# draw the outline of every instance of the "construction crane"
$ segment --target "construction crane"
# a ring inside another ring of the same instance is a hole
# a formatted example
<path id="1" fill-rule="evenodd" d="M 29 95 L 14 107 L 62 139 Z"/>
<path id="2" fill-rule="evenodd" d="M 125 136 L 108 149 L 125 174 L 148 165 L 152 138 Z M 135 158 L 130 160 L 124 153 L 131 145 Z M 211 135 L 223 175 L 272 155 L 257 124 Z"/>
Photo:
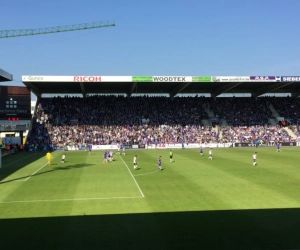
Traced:
<path id="1" fill-rule="evenodd" d="M 24 36 L 28 36 L 46 34 L 57 33 L 74 31 L 92 29 L 98 28 L 111 27 L 115 26 L 115 23 L 107 21 L 105 22 L 99 22 L 87 23 L 70 25 L 60 26 L 51 27 L 35 29 L 31 29 L 11 30 L 0 30 L 0 38 L 8 38 Z"/>

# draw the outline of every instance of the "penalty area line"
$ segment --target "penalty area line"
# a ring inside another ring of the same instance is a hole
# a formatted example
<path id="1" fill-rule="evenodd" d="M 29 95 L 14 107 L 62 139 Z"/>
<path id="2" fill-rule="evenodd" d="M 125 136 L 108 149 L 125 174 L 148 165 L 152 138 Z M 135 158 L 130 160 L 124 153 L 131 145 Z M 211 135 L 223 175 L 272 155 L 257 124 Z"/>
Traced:
<path id="1" fill-rule="evenodd" d="M 24 180 L 26 181 L 36 174 L 36 173 L 47 165 L 46 163 L 45 165 L 44 165 L 37 170 L 27 178 Z"/>
<path id="2" fill-rule="evenodd" d="M 128 166 L 124 160 L 123 159 L 121 155 L 120 157 L 121 159 L 127 168 L 136 185 L 140 192 L 143 198 L 144 197 L 145 197 L 143 193 L 136 180 L 134 176 L 131 172 Z"/>
<path id="3" fill-rule="evenodd" d="M 134 199 L 143 198 L 145 197 L 137 196 L 134 196 L 130 197 L 111 197 L 93 198 L 82 198 L 64 199 L 57 199 L 49 200 L 47 199 L 43 200 L 28 200 L 20 201 L 22 200 L 16 201 L 0 201 L 0 204 L 18 203 L 33 203 L 50 202 L 58 202 L 75 201 L 84 201 L 101 200 L 105 200 L 122 199 Z"/>

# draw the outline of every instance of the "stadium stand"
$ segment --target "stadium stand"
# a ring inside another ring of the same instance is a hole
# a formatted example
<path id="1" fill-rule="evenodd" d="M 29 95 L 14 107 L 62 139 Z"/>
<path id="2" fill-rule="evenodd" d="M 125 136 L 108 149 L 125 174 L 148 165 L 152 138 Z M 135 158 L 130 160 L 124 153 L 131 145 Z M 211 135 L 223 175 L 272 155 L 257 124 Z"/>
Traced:
<path id="1" fill-rule="evenodd" d="M 74 97 L 68 97 L 42 98 L 36 107 L 32 130 L 27 140 L 26 149 L 42 150 L 46 147 L 73 145 L 77 147 L 84 144 L 100 145 L 121 143 L 126 144 L 184 143 L 209 143 L 244 142 L 249 143 L 275 141 L 287 142 L 296 140 L 281 126 L 272 126 L 267 124 L 268 120 L 273 115 L 268 106 L 268 102 L 272 102 L 280 114 L 287 114 L 292 124 L 290 128 L 299 139 L 299 126 L 296 125 L 299 120 L 299 103 L 285 98 L 281 99 L 265 97 L 256 99 L 248 98 L 219 98 L 215 99 L 202 97 L 177 97 L 172 99 L 165 97 L 132 97 L 128 98 L 121 96 L 102 96 L 94 95 L 86 98 Z M 222 127 L 204 126 L 201 121 L 210 118 L 212 112 L 217 119 L 226 119 L 229 126 Z M 286 107 L 293 107 L 295 112 L 287 112 Z"/>
<path id="2" fill-rule="evenodd" d="M 268 101 L 272 104 L 277 111 L 280 116 L 285 118 L 285 119 L 288 123 L 288 125 L 295 124 L 299 124 L 300 122 L 300 102 L 298 99 L 294 99 L 289 97 L 282 98 L 284 97 L 267 97 Z"/>
<path id="3" fill-rule="evenodd" d="M 265 98 L 259 98 L 256 100 L 251 98 L 239 97 L 233 97 L 231 98 L 222 98 L 210 99 L 210 106 L 216 117 L 226 120 L 227 124 L 230 126 L 243 126 L 264 125 L 268 124 L 268 118 L 272 116 L 271 110 L 267 106 Z"/>

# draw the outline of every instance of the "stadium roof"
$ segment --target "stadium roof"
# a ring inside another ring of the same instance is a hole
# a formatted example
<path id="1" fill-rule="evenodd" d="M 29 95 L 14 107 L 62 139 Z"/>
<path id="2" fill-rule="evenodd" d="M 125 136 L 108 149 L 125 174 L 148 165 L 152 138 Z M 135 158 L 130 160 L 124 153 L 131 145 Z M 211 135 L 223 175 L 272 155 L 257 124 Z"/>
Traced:
<path id="1" fill-rule="evenodd" d="M 8 81 L 12 81 L 13 79 L 13 78 L 12 74 L 9 73 L 5 71 L 0 68 L 0 82 Z"/>
<path id="2" fill-rule="evenodd" d="M 177 94 L 203 94 L 210 93 L 213 98 L 224 93 L 249 93 L 256 97 L 268 93 L 291 93 L 292 96 L 297 97 L 300 95 L 300 76 L 103 76 L 96 75 L 92 76 L 22 76 L 22 81 L 35 95 L 39 97 L 43 94 L 83 94 L 84 97 L 88 94 L 126 94 L 129 96 L 132 94 L 169 94 L 172 98 Z"/>

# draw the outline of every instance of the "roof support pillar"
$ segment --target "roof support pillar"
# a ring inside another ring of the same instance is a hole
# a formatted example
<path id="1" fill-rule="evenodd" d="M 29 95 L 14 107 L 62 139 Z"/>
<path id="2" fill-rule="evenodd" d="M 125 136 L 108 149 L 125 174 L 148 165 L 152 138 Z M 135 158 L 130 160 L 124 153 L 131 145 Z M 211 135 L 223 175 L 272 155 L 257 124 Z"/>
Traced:
<path id="1" fill-rule="evenodd" d="M 80 82 L 80 86 L 84 99 L 86 96 L 86 90 L 83 82 Z"/>
<path id="2" fill-rule="evenodd" d="M 170 98 L 174 98 L 173 97 L 184 89 L 191 84 L 189 83 L 191 82 L 187 82 L 183 83 L 176 87 L 171 91 L 171 92 L 170 94 L 169 92 Z"/>
<path id="3" fill-rule="evenodd" d="M 132 94 L 134 90 L 137 86 L 137 82 L 133 82 L 130 87 L 129 91 L 127 93 L 127 97 L 130 97 Z"/>

